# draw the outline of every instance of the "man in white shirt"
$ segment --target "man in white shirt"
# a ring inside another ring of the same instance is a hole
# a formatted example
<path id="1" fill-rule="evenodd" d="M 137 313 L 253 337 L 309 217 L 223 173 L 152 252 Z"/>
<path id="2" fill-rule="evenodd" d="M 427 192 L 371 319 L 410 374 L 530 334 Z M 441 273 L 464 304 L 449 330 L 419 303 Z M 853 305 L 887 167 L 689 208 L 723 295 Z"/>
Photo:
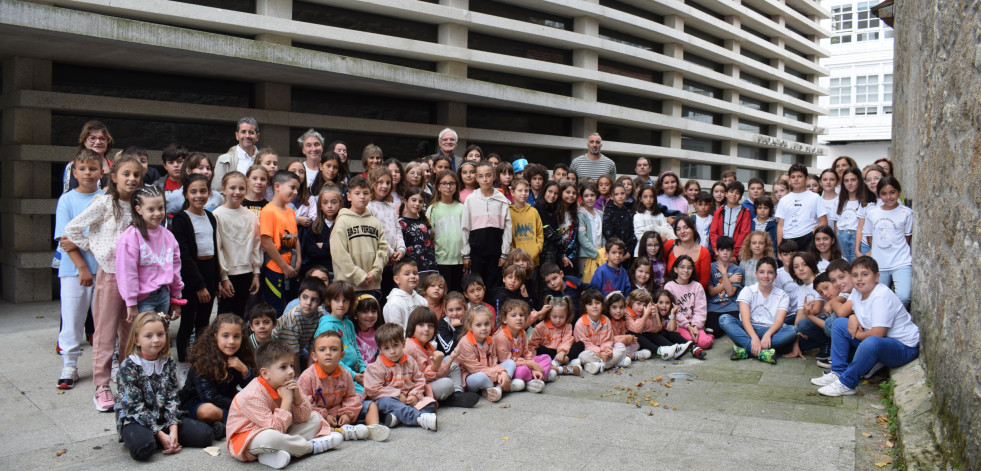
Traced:
<path id="1" fill-rule="evenodd" d="M 250 167 L 256 163 L 257 145 L 260 136 L 257 121 L 251 117 L 243 117 L 237 122 L 235 136 L 238 144 L 230 148 L 226 153 L 219 156 L 214 166 L 214 173 L 211 186 L 213 190 L 220 191 L 222 180 L 225 174 L 231 171 L 238 171 L 245 174 Z"/>

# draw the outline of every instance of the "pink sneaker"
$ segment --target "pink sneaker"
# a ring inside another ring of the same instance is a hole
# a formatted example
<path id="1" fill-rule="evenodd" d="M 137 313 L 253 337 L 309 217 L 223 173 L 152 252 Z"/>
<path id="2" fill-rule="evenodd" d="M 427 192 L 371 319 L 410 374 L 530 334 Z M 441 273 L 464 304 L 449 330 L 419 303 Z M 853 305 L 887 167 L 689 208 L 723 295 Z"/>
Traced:
<path id="1" fill-rule="evenodd" d="M 96 391 L 93 399 L 96 409 L 101 412 L 111 411 L 114 409 L 115 403 L 111 389 L 107 384 L 96 388 Z"/>

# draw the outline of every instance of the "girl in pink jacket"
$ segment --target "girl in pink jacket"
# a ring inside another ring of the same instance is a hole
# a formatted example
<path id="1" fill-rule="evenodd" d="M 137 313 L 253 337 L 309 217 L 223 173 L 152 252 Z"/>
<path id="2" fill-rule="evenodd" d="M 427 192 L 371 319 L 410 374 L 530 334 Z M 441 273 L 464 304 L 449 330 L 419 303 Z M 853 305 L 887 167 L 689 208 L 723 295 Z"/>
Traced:
<path id="1" fill-rule="evenodd" d="M 692 341 L 695 346 L 692 352 L 696 358 L 705 359 L 704 349 L 711 348 L 714 341 L 714 336 L 704 331 L 705 321 L 707 317 L 707 301 L 704 289 L 698 281 L 693 260 L 687 256 L 682 256 L 677 258 L 668 276 L 669 281 L 664 288 L 675 297 L 678 308 L 676 313 L 678 333 L 687 340 Z"/>
<path id="2" fill-rule="evenodd" d="M 132 202 L 132 223 L 122 234 L 116 242 L 116 257 L 115 264 L 118 289 L 127 309 L 127 321 L 132 322 L 140 312 L 152 311 L 170 315 L 167 319 L 174 319 L 180 316 L 180 303 L 170 301 L 181 297 L 183 285 L 180 273 L 181 268 L 180 251 L 175 236 L 161 224 L 166 216 L 164 195 L 158 187 L 151 185 L 134 190 Z"/>

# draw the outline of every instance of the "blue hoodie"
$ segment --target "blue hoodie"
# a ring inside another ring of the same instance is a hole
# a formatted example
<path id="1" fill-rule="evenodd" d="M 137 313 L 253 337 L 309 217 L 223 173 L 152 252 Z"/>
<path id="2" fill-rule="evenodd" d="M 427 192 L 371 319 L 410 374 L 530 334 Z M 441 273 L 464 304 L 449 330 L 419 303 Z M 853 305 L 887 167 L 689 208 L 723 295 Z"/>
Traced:
<path id="1" fill-rule="evenodd" d="M 357 343 L 355 330 L 353 322 L 349 319 L 338 319 L 329 313 L 321 317 L 318 328 L 315 333 L 314 338 L 324 332 L 329 331 L 336 331 L 341 333 L 344 350 L 344 357 L 340 363 L 343 366 L 351 373 L 352 377 L 365 371 L 366 365 L 357 347 Z M 359 383 L 355 381 L 354 385 L 357 393 L 362 394 L 363 390 L 363 386 Z"/>

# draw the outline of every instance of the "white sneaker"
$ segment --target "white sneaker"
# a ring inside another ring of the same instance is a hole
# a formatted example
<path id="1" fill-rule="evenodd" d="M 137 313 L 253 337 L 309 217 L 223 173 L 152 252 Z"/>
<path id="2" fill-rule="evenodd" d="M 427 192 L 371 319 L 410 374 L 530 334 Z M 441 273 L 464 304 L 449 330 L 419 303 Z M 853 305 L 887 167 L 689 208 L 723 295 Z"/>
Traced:
<path id="1" fill-rule="evenodd" d="M 865 379 L 866 379 L 870 378 L 880 370 L 886 366 L 878 361 L 869 371 L 869 372 L 864 375 L 860 378 Z"/>
<path id="2" fill-rule="evenodd" d="M 604 368 L 603 363 L 597 362 L 590 362 L 585 365 L 584 369 L 589 373 L 595 375 L 602 372 Z"/>
<path id="3" fill-rule="evenodd" d="M 553 359 L 551 363 L 553 368 L 558 368 L 560 365 L 558 361 Z"/>
<path id="4" fill-rule="evenodd" d="M 180 362 L 182 363 L 178 363 L 177 376 L 178 385 L 178 389 L 182 389 L 185 383 L 190 367 L 189 363 L 185 362 Z"/>
<path id="5" fill-rule="evenodd" d="M 398 426 L 400 422 L 394 414 L 388 413 L 383 416 L 382 420 L 382 424 L 390 428 Z"/>
<path id="6" fill-rule="evenodd" d="M 624 367 L 628 367 L 631 363 L 632 362 L 629 356 L 624 356 L 624 358 L 615 366 L 623 368 Z"/>
<path id="7" fill-rule="evenodd" d="M 569 362 L 568 362 L 567 366 L 582 366 L 582 363 L 580 359 L 576 358 L 577 359 L 572 360 Z"/>
<path id="8" fill-rule="evenodd" d="M 836 373 L 830 371 L 825 373 L 820 377 L 813 378 L 809 381 L 814 385 L 821 387 L 827 386 L 837 381 L 839 377 Z"/>
<path id="9" fill-rule="evenodd" d="M 483 391 L 483 396 L 490 402 L 496 402 L 500 400 L 503 394 L 503 391 L 501 387 L 491 387 L 493 388 L 488 388 Z"/>
<path id="10" fill-rule="evenodd" d="M 556 369 L 550 369 L 549 373 L 547 377 L 547 381 L 552 382 L 550 381 L 555 381 L 558 375 L 558 373 Z"/>
<path id="11" fill-rule="evenodd" d="M 437 431 L 437 417 L 435 413 L 423 413 L 418 417 L 417 421 L 419 426 L 427 430 Z"/>
<path id="12" fill-rule="evenodd" d="M 283 450 L 277 450 L 270 453 L 264 453 L 257 455 L 257 458 L 260 463 L 275 469 L 281 469 L 288 465 L 291 459 L 291 455 L 287 452 Z"/>
<path id="13" fill-rule="evenodd" d="M 679 345 L 682 347 L 678 350 L 677 349 L 674 358 L 676 360 L 682 357 L 686 353 L 687 353 L 693 344 L 693 341 L 688 341 Z"/>
<path id="14" fill-rule="evenodd" d="M 686 347 L 682 344 L 676 344 L 668 346 L 662 346 L 658 348 L 658 353 L 663 360 L 668 361 L 679 358 L 686 351 Z"/>
<path id="15" fill-rule="evenodd" d="M 390 434 L 390 429 L 383 425 L 377 424 L 367 426 L 368 432 L 368 438 L 373 441 L 377 441 L 380 442 L 385 441 L 389 438 Z"/>
<path id="16" fill-rule="evenodd" d="M 856 395 L 856 389 L 849 388 L 841 383 L 840 380 L 836 380 L 836 381 L 826 386 L 819 388 L 817 392 L 823 395 L 834 397 L 848 395 Z"/>
<path id="17" fill-rule="evenodd" d="M 652 357 L 652 353 L 650 350 L 646 349 L 642 349 L 635 352 L 634 356 L 634 360 L 642 361 L 648 359 Z"/>
<path id="18" fill-rule="evenodd" d="M 340 427 L 343 437 L 345 441 L 362 440 L 368 437 L 369 430 L 367 426 L 363 425 L 354 425 L 348 424 Z"/>
<path id="19" fill-rule="evenodd" d="M 58 389 L 68 390 L 73 388 L 78 379 L 77 367 L 73 366 L 65 366 L 61 372 L 58 382 Z"/>
<path id="20" fill-rule="evenodd" d="M 534 393 L 540 393 L 544 390 L 545 386 L 545 382 L 539 379 L 533 379 L 528 382 L 526 386 L 527 391 Z"/>
<path id="21" fill-rule="evenodd" d="M 343 442 L 344 438 L 342 434 L 337 432 L 333 432 L 328 435 L 314 438 L 309 440 L 310 446 L 310 452 L 313 454 L 319 454 L 336 447 Z"/>
<path id="22" fill-rule="evenodd" d="M 525 389 L 525 383 L 523 380 L 515 378 L 511 380 L 511 383 L 510 392 L 517 392 L 521 391 Z"/>

